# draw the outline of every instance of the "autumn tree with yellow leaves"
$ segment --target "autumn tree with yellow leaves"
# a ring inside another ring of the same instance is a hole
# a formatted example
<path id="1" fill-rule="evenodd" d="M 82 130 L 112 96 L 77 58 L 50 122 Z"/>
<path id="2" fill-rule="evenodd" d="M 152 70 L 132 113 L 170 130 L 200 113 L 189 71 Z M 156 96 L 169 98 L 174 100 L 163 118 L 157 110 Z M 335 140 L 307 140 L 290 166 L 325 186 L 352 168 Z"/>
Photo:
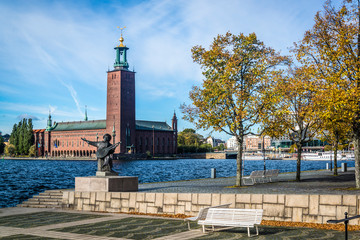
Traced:
<path id="1" fill-rule="evenodd" d="M 225 132 L 230 135 L 235 136 L 239 147 L 238 148 L 236 173 L 236 186 L 241 186 L 242 172 L 242 160 L 243 148 L 242 150 L 244 136 L 250 134 L 255 124 L 259 123 L 260 117 L 264 109 L 268 108 L 272 104 L 270 99 L 263 94 L 269 85 L 274 75 L 278 74 L 281 70 L 277 69 L 278 66 L 288 62 L 287 58 L 281 56 L 258 39 L 255 33 L 250 34 L 247 36 L 241 33 L 238 36 L 228 32 L 224 35 L 218 35 L 214 40 L 208 51 L 201 46 L 196 46 L 192 48 L 192 59 L 202 67 L 204 79 L 201 86 L 194 86 L 190 92 L 191 105 L 182 104 L 181 107 L 185 119 L 195 124 L 196 128 L 208 129 L 212 129 Z"/>
<path id="2" fill-rule="evenodd" d="M 342 94 L 340 94 L 338 88 L 333 88 L 327 89 L 326 86 L 322 87 L 319 83 L 319 85 L 316 92 L 315 109 L 320 117 L 321 125 L 320 135 L 323 141 L 325 141 L 329 144 L 331 144 L 331 149 L 334 153 L 334 176 L 338 175 L 337 166 L 337 156 L 338 150 L 342 148 L 344 144 L 348 144 L 349 139 L 351 139 L 351 124 L 343 118 L 342 113 L 343 115 L 342 108 L 343 110 Z"/>
<path id="3" fill-rule="evenodd" d="M 295 52 L 297 60 L 312 71 L 312 74 L 317 77 L 320 82 L 318 93 L 324 96 L 330 95 L 332 90 L 336 89 L 337 98 L 336 101 L 323 101 L 323 111 L 319 111 L 323 119 L 332 119 L 333 122 L 344 122 L 349 124 L 353 141 L 355 154 L 355 175 L 356 187 L 360 189 L 360 28 L 359 24 L 360 14 L 360 0 L 344 0 L 340 8 L 335 8 L 329 0 L 325 3 L 323 11 L 317 13 L 315 17 L 315 23 L 311 30 L 306 32 L 302 41 L 295 45 Z M 330 116 L 336 110 L 335 119 Z"/>
<path id="4" fill-rule="evenodd" d="M 261 120 L 262 126 L 266 134 L 272 137 L 278 138 L 282 136 L 286 136 L 296 145 L 297 152 L 296 182 L 301 180 L 301 157 L 303 145 L 313 139 L 320 129 L 320 119 L 314 110 L 316 96 L 313 90 L 316 86 L 316 82 L 303 67 L 292 67 L 294 68 L 289 68 L 285 75 L 279 75 L 268 90 L 273 103 L 269 109 L 262 116 Z"/>

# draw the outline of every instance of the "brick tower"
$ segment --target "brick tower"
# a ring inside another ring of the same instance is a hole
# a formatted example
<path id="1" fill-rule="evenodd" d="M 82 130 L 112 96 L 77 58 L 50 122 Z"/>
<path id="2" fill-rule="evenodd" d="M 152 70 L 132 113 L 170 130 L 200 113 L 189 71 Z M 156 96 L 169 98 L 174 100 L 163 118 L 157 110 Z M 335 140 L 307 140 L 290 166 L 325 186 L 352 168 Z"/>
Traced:
<path id="1" fill-rule="evenodd" d="M 115 153 L 125 153 L 133 150 L 135 143 L 135 72 L 128 70 L 129 66 L 127 59 L 127 52 L 128 48 L 123 44 L 124 40 L 121 33 L 120 41 L 120 45 L 114 48 L 116 51 L 116 57 L 113 70 L 107 72 L 107 104 L 106 127 L 106 132 L 116 137 L 111 140 L 115 143 L 121 141 L 120 147 L 116 148 Z"/>

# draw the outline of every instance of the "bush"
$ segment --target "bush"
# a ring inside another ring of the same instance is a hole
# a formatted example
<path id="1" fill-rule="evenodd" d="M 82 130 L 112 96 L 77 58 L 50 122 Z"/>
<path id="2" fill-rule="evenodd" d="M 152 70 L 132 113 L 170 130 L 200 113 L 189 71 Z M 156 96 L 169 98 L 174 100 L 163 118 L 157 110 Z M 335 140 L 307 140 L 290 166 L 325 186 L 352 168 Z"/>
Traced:
<path id="1" fill-rule="evenodd" d="M 5 146 L 5 155 L 10 156 L 10 157 L 14 156 L 14 155 L 16 151 L 16 149 L 14 145 L 13 144 L 9 144 Z"/>

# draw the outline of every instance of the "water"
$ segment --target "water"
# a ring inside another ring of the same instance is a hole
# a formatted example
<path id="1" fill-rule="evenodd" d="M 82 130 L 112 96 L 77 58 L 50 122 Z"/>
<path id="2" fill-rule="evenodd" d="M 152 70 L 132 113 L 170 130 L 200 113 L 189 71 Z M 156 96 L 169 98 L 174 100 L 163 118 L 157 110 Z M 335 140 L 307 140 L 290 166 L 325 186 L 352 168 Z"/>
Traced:
<path id="1" fill-rule="evenodd" d="M 14 206 L 40 192 L 51 189 L 63 189 L 74 188 L 74 181 L 75 177 L 88 176 L 95 176 L 97 164 L 96 161 L 77 161 L 37 160 L 0 160 L 0 208 Z M 125 161 L 118 161 L 114 162 L 114 169 L 124 176 L 137 176 L 139 179 L 139 183 L 170 181 L 209 178 L 211 174 L 211 168 L 216 168 L 217 177 L 227 177 L 236 175 L 236 159 L 182 159 L 180 160 L 147 160 Z M 266 165 L 267 169 L 280 169 L 280 172 L 296 172 L 296 161 L 292 160 L 267 160 Z M 301 171 L 324 169 L 327 162 L 323 161 L 302 161 L 301 166 Z M 249 175 L 254 170 L 259 170 L 263 169 L 263 160 L 256 161 L 245 161 L 245 175 Z M 354 161 L 347 162 L 349 167 L 354 167 Z M 337 166 L 341 166 L 341 161 L 339 161 Z"/>

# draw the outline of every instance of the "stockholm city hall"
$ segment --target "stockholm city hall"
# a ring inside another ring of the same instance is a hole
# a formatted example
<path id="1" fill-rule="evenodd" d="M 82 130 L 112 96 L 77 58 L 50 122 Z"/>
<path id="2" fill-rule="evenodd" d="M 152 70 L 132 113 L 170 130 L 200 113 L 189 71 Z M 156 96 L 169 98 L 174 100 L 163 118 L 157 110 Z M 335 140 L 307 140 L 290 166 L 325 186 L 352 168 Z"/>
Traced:
<path id="1" fill-rule="evenodd" d="M 121 144 L 116 150 L 114 155 L 121 154 L 149 153 L 153 155 L 166 155 L 176 153 L 177 145 L 177 119 L 175 113 L 172 118 L 172 125 L 170 126 L 165 122 L 154 121 L 136 120 L 135 115 L 135 72 L 129 70 L 129 65 L 127 61 L 127 54 L 128 48 L 124 44 L 124 40 L 121 34 L 120 44 L 114 48 L 116 52 L 116 56 L 113 70 L 107 72 L 107 95 L 106 120 L 88 120 L 86 109 L 84 121 L 62 122 L 52 122 L 50 113 L 46 128 L 34 130 L 35 140 L 38 156 L 59 157 L 87 157 L 94 156 L 96 149 L 80 139 L 85 138 L 91 141 L 102 141 L 103 135 L 108 132 L 112 137 L 112 143 L 121 142 Z"/>

